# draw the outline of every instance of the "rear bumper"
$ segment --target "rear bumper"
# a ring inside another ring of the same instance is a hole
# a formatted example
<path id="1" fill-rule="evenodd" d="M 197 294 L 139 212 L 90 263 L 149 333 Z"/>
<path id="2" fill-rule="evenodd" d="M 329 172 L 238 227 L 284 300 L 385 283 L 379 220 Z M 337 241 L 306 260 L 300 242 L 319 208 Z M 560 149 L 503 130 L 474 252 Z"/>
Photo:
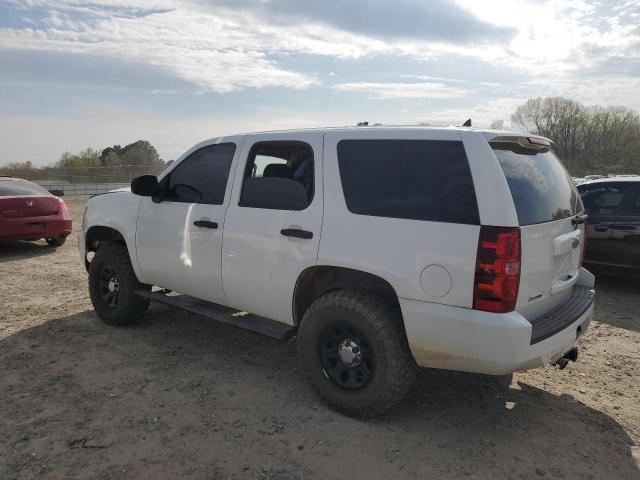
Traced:
<path id="1" fill-rule="evenodd" d="M 418 365 L 427 367 L 499 375 L 540 367 L 556 361 L 575 345 L 580 336 L 586 331 L 593 316 L 593 300 L 573 318 L 564 318 L 561 329 L 542 339 L 536 339 L 532 345 L 532 324 L 518 312 L 497 314 L 412 300 L 400 299 L 410 349 Z M 593 275 L 581 268 L 577 285 L 593 289 Z"/>
<path id="2" fill-rule="evenodd" d="M 52 238 L 60 236 L 68 236 L 72 231 L 72 220 L 56 216 L 56 217 L 46 216 L 48 217 L 35 217 L 22 220 L 13 219 L 10 221 L 0 220 L 0 239 L 5 240 L 35 240 L 43 238 Z"/>

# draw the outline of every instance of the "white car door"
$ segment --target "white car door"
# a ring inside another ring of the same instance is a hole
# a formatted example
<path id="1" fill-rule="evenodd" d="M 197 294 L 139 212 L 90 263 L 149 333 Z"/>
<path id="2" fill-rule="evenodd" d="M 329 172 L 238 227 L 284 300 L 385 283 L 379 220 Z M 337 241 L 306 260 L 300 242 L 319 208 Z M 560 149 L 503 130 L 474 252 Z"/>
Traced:
<path id="1" fill-rule="evenodd" d="M 243 137 L 223 139 L 217 143 L 200 144 L 185 155 L 159 182 L 159 194 L 155 197 L 144 197 L 139 207 L 136 238 L 136 251 L 141 273 L 145 282 L 205 300 L 225 304 L 225 298 L 222 283 L 221 257 L 222 251 L 222 237 L 226 210 L 231 192 L 230 172 L 234 172 L 234 159 L 240 153 Z"/>
<path id="2" fill-rule="evenodd" d="M 292 302 L 294 289 L 300 273 L 309 267 L 316 265 L 322 219 L 323 198 L 322 175 L 323 133 L 319 132 L 298 132 L 285 134 L 260 134 L 247 137 L 237 168 L 232 196 L 225 223 L 222 265 L 225 291 L 228 305 L 262 316 L 293 325 Z"/>

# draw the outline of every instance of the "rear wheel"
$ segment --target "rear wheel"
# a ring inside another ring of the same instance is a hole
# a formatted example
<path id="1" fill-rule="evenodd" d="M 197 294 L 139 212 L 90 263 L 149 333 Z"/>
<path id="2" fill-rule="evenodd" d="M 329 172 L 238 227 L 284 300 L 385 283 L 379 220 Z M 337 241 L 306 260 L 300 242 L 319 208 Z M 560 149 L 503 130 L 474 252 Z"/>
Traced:
<path id="1" fill-rule="evenodd" d="M 113 325 L 124 325 L 132 323 L 142 318 L 148 309 L 149 301 L 136 295 L 135 291 L 139 289 L 150 289 L 150 286 L 140 283 L 137 278 L 131 264 L 126 246 L 113 243 L 106 243 L 98 248 L 90 265 L 89 272 L 89 290 L 92 303 L 97 314 L 105 323 Z"/>
<path id="2" fill-rule="evenodd" d="M 316 300 L 305 314 L 298 333 L 298 350 L 300 361 L 316 393 L 333 409 L 351 416 L 369 418 L 381 415 L 402 399 L 412 384 L 415 373 L 415 365 L 408 347 L 398 306 L 372 292 L 356 290 L 338 290 L 327 294 Z"/>
<path id="3" fill-rule="evenodd" d="M 49 238 L 45 239 L 48 245 L 51 246 L 58 247 L 62 246 L 65 242 L 66 240 L 66 236 L 60 236 Z"/>

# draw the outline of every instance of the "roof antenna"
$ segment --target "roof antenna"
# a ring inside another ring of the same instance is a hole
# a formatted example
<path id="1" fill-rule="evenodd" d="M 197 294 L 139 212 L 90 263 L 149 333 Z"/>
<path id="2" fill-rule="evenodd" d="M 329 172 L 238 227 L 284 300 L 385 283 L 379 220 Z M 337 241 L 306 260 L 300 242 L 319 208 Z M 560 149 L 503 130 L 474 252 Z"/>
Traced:
<path id="1" fill-rule="evenodd" d="M 465 127 L 470 127 L 472 126 L 472 122 L 471 119 L 467 119 L 463 124 L 462 126 Z"/>

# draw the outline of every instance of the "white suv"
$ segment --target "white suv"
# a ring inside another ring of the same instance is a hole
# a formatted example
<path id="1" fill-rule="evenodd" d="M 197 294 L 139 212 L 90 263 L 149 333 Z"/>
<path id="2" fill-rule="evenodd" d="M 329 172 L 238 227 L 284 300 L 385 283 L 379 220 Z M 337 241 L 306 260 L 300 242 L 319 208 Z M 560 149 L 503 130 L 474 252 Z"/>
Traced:
<path id="1" fill-rule="evenodd" d="M 378 416 L 404 396 L 418 366 L 500 375 L 553 363 L 563 367 L 577 356 L 576 343 L 592 319 L 595 278 L 581 266 L 585 240 L 583 206 L 571 179 L 553 153 L 550 140 L 533 135 L 462 128 L 364 127 L 258 133 L 217 138 L 197 144 L 157 177 L 145 176 L 134 179 L 131 189 L 93 197 L 89 201 L 79 241 L 80 254 L 88 269 L 91 299 L 98 315 L 108 324 L 123 325 L 141 318 L 154 300 L 281 340 L 297 332 L 300 360 L 316 392 L 336 410 L 359 417 Z"/>

